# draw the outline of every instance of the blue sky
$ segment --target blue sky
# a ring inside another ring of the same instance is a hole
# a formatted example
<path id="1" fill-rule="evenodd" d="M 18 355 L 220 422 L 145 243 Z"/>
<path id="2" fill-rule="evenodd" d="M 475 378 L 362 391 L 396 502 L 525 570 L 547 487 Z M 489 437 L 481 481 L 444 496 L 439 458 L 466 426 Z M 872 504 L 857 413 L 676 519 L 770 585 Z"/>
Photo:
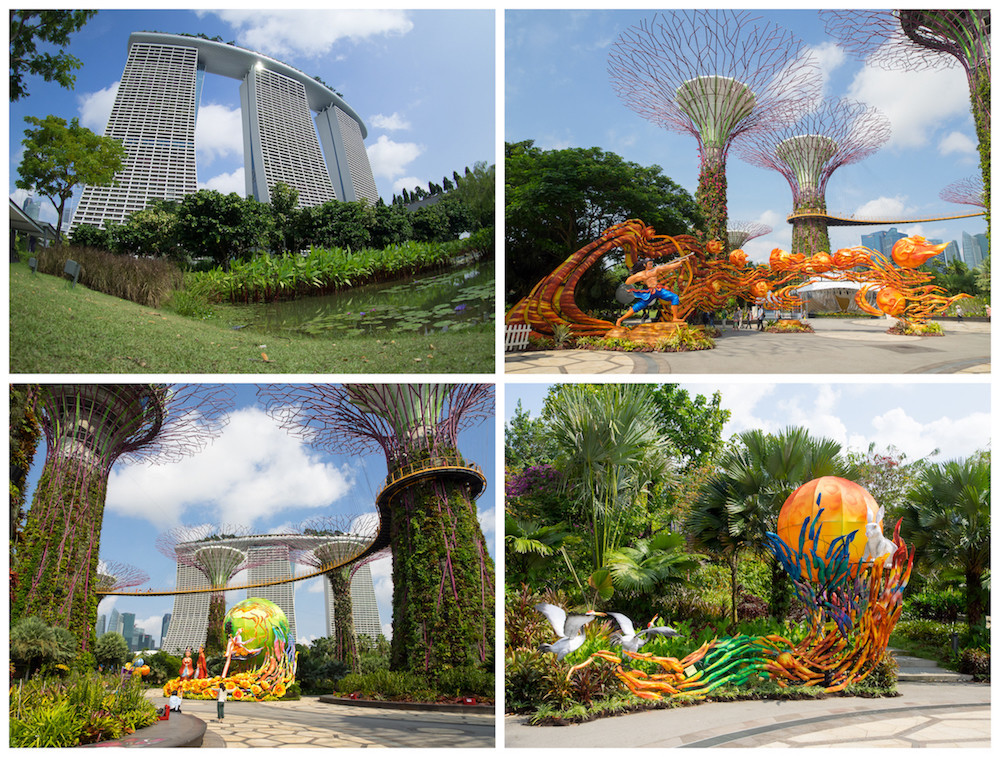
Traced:
<path id="1" fill-rule="evenodd" d="M 775 433 L 789 426 L 803 426 L 813 435 L 832 438 L 848 450 L 863 451 L 873 442 L 880 451 L 892 445 L 912 460 L 927 457 L 932 463 L 964 458 L 990 445 L 990 384 L 984 381 L 939 383 L 909 382 L 904 384 L 860 382 L 775 383 L 768 381 L 748 381 L 743 383 L 678 382 L 693 395 L 711 396 L 715 390 L 721 393 L 722 407 L 731 411 L 731 417 L 723 431 L 723 439 L 754 427 Z M 538 418 L 550 384 L 507 383 L 504 404 L 505 425 L 510 419 L 520 398 L 523 410 Z"/>
<path id="2" fill-rule="evenodd" d="M 238 524 L 260 533 L 279 530 L 317 516 L 352 516 L 375 512 L 374 497 L 387 472 L 382 451 L 361 458 L 328 454 L 308 447 L 275 425 L 257 404 L 255 384 L 238 384 L 233 412 L 223 434 L 201 453 L 169 465 L 114 465 L 110 475 L 101 540 L 100 558 L 137 565 L 151 577 L 141 588 L 170 588 L 176 585 L 176 564 L 156 551 L 156 536 L 173 527 L 203 524 Z M 458 446 L 465 456 L 483 468 L 488 484 L 478 501 L 479 517 L 490 552 L 495 554 L 495 423 L 492 418 L 461 433 Z M 326 635 L 323 576 L 294 583 L 298 638 L 303 641 Z M 98 613 L 109 614 L 113 608 L 135 613 L 136 623 L 158 640 L 162 615 L 172 611 L 173 597 L 110 597 L 101 602 Z M 390 559 L 382 559 L 371 564 L 382 624 L 389 636 L 392 588 Z M 44 464 L 44 438 L 29 476 L 28 503 Z M 228 607 L 246 597 L 246 590 L 227 593 Z"/>
<path id="3" fill-rule="evenodd" d="M 697 143 L 693 136 L 666 131 L 629 110 L 612 89 L 607 71 L 609 51 L 622 32 L 655 14 L 653 10 L 594 10 L 554 11 L 508 10 L 505 14 L 505 140 L 515 142 L 532 138 L 543 149 L 598 146 L 642 165 L 656 165 L 693 195 L 698 179 Z M 862 100 L 881 109 L 891 120 L 893 133 L 887 145 L 865 161 L 839 168 L 828 182 L 828 210 L 863 217 L 916 219 L 977 211 L 975 207 L 944 202 L 937 195 L 947 184 L 980 173 L 966 77 L 960 67 L 909 74 L 870 68 L 844 54 L 827 35 L 817 11 L 803 11 L 753 11 L 753 15 L 779 24 L 793 32 L 818 55 L 825 78 L 824 95 Z M 729 219 L 768 223 L 775 231 L 744 246 L 753 261 L 764 261 L 774 247 L 791 248 L 791 227 L 785 220 L 791 208 L 791 190 L 782 175 L 746 164 L 732 151 L 727 164 Z M 954 221 L 899 225 L 899 232 L 961 242 L 961 232 L 985 233 L 983 218 Z M 834 249 L 860 244 L 860 236 L 885 227 L 831 227 L 831 244 Z"/>
<path id="4" fill-rule="evenodd" d="M 20 202 L 25 192 L 14 187 L 26 115 L 79 117 L 82 124 L 100 133 L 106 124 L 126 59 L 128 35 L 134 31 L 207 34 L 263 52 L 324 81 L 340 93 L 368 126 L 366 144 L 380 196 L 388 201 L 394 193 L 453 175 L 478 161 L 495 162 L 495 15 L 493 11 L 327 10 L 290 11 L 244 10 L 200 11 L 146 11 L 102 10 L 71 38 L 70 51 L 83 62 L 72 92 L 33 76 L 28 83 L 29 97 L 10 106 L 10 195 Z M 205 79 L 196 137 L 199 186 L 244 195 L 242 135 L 239 118 L 239 81 L 211 75 Z M 44 220 L 54 221 L 55 213 L 46 199 Z"/>

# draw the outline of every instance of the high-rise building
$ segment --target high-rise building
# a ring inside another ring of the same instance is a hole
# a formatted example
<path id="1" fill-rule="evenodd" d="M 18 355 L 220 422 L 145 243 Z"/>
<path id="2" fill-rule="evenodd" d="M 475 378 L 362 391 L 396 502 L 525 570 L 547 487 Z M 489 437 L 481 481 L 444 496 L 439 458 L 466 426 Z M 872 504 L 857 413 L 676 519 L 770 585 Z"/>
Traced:
<path id="1" fill-rule="evenodd" d="M 365 564 L 356 571 L 351 581 L 351 597 L 355 636 L 366 635 L 374 639 L 382 632 L 380 618 L 369 564 Z M 327 614 L 327 634 L 332 637 L 335 633 L 334 622 L 336 611 L 334 597 L 329 581 L 324 580 L 324 592 Z"/>
<path id="2" fill-rule="evenodd" d="M 957 260 L 963 260 L 962 256 L 956 241 L 952 240 L 948 244 L 945 249 L 940 255 L 940 260 L 942 264 L 947 264 Z"/>
<path id="3" fill-rule="evenodd" d="M 117 609 L 113 609 L 110 615 L 107 628 L 107 632 L 112 632 L 121 633 L 121 617 L 119 612 Z"/>
<path id="4" fill-rule="evenodd" d="M 967 232 L 963 232 L 962 237 L 962 250 L 964 261 L 970 269 L 979 267 L 989 254 L 989 245 L 988 240 L 985 234 L 978 234 L 972 235 Z"/>
<path id="5" fill-rule="evenodd" d="M 134 648 L 133 643 L 133 638 L 135 627 L 134 625 L 135 617 L 134 613 L 121 613 L 120 617 L 122 626 L 121 633 L 129 647 L 130 651 Z"/>
<path id="6" fill-rule="evenodd" d="M 247 577 L 250 584 L 292 578 L 292 571 L 288 546 L 265 543 L 250 548 L 251 553 L 265 550 L 273 559 L 250 568 Z M 293 638 L 297 638 L 294 605 L 294 584 L 290 582 L 267 586 L 262 586 L 247 589 L 247 598 L 255 597 L 270 600 L 283 610 L 288 620 L 290 632 Z"/>
<path id="7" fill-rule="evenodd" d="M 98 618 L 96 629 L 96 636 L 101 637 L 106 631 L 106 624 L 107 618 L 105 614 L 101 614 Z"/>
<path id="8" fill-rule="evenodd" d="M 178 199 L 197 190 L 195 155 L 195 128 L 204 74 L 216 74 L 240 80 L 246 194 L 268 203 L 271 188 L 280 181 L 298 190 L 300 206 L 316 205 L 331 199 L 350 201 L 365 199 L 376 203 L 378 196 L 364 144 L 368 131 L 358 115 L 335 92 L 312 77 L 270 57 L 232 45 L 184 35 L 138 32 L 130 34 L 127 60 L 105 135 L 121 140 L 126 150 L 125 164 L 112 187 L 85 186 L 71 226 L 83 223 L 103 227 L 107 221 L 118 222 L 156 199 Z M 317 113 L 315 127 L 310 119 L 313 112 Z"/>
<path id="9" fill-rule="evenodd" d="M 179 654 L 188 649 L 196 650 L 205 643 L 207 633 L 210 592 L 175 595 L 169 627 L 161 648 L 170 654 Z M 194 567 L 178 563 L 176 587 L 180 589 L 190 589 L 209 588 L 209 583 L 203 573 Z"/>
<path id="10" fill-rule="evenodd" d="M 878 252 L 886 259 L 891 262 L 892 260 L 891 254 L 893 246 L 900 239 L 905 238 L 905 234 L 899 232 L 894 226 L 889 229 L 876 231 L 870 234 L 865 234 L 861 236 L 861 242 L 863 246 Z"/>
<path id="11" fill-rule="evenodd" d="M 167 635 L 172 615 L 171 613 L 165 613 L 162 619 L 159 641 L 159 646 L 162 648 Z"/>

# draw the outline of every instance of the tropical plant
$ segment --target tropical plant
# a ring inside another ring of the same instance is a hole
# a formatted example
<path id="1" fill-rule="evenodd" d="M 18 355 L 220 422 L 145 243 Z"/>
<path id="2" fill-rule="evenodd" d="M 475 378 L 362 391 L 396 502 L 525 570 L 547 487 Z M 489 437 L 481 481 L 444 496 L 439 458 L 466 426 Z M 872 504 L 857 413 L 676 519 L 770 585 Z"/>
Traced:
<path id="1" fill-rule="evenodd" d="M 624 546 L 607 554 L 606 559 L 615 587 L 621 590 L 643 593 L 650 593 L 668 586 L 687 583 L 690 573 L 700 565 L 698 559 L 684 550 L 684 539 L 682 535 L 670 532 L 662 532 L 649 539 L 638 539 L 630 546 Z"/>
<path id="2" fill-rule="evenodd" d="M 94 654 L 98 664 L 109 670 L 118 670 L 129 658 L 129 650 L 124 638 L 119 632 L 108 632 L 99 637 L 94 650 Z"/>
<path id="3" fill-rule="evenodd" d="M 54 662 L 61 653 L 61 644 L 56 638 L 52 628 L 38 617 L 31 616 L 19 620 L 10 630 L 9 640 L 11 657 L 19 666 L 23 666 L 25 677 L 50 662 Z"/>
<path id="4" fill-rule="evenodd" d="M 634 507 L 646 498 L 652 485 L 670 470 L 672 463 L 667 452 L 671 445 L 660 433 L 654 422 L 648 387 L 638 384 L 603 384 L 589 387 L 580 385 L 567 386 L 550 402 L 552 438 L 560 453 L 559 466 L 577 504 L 590 520 L 591 560 L 594 571 L 605 567 L 607 554 L 618 547 Z"/>
<path id="5" fill-rule="evenodd" d="M 747 551 L 768 556 L 766 533 L 776 531 L 778 514 L 786 499 L 798 486 L 818 477 L 832 475 L 851 478 L 854 472 L 852 466 L 840 456 L 841 446 L 835 440 L 811 437 L 806 429 L 789 427 L 778 434 L 768 434 L 758 429 L 738 434 L 733 444 L 718 460 L 718 472 L 710 478 L 689 513 L 685 529 L 696 545 L 724 557 L 730 569 L 732 618 L 737 621 L 737 573 L 740 556 Z M 772 559 L 771 612 L 780 618 L 787 609 L 790 601 L 790 588 L 787 577 L 778 562 Z"/>
<path id="6" fill-rule="evenodd" d="M 548 574 L 547 566 L 554 557 L 558 559 L 557 551 L 565 541 L 573 536 L 573 532 L 562 522 L 553 524 L 543 525 L 531 520 L 520 520 L 506 512 L 505 517 L 506 579 L 516 585 L 523 582 L 532 583 L 539 573 L 544 570 Z"/>
<path id="7" fill-rule="evenodd" d="M 903 511 L 904 524 L 919 559 L 938 567 L 952 565 L 964 571 L 966 595 L 966 615 L 970 626 L 984 625 L 988 593 L 983 584 L 990 565 L 990 454 L 985 452 L 966 459 L 930 465 L 922 472 L 919 483 L 911 489 Z"/>

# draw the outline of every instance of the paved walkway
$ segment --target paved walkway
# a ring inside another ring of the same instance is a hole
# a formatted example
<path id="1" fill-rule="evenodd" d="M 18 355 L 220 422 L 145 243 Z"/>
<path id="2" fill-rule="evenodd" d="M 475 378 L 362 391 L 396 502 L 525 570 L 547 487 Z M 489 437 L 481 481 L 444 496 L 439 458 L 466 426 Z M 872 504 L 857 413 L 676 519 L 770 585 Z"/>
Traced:
<path id="1" fill-rule="evenodd" d="M 181 711 L 204 720 L 208 724 L 202 748 L 243 748 L 258 747 L 323 748 L 338 747 L 361 748 L 394 747 L 419 748 L 494 747 L 495 743 L 495 714 L 451 714 L 376 708 L 363 708 L 320 703 L 316 697 L 304 697 L 298 701 L 258 703 L 229 701 L 225 706 L 225 717 L 221 723 L 216 720 L 216 702 L 212 700 L 185 700 Z M 159 707 L 166 701 L 155 689 L 149 698 Z"/>
<path id="2" fill-rule="evenodd" d="M 563 727 L 537 727 L 526 725 L 526 716 L 505 717 L 505 747 L 576 747 L 613 748 L 618 751 L 640 747 L 926 747 L 990 747 L 990 684 L 901 683 L 897 686 L 902 696 L 889 699 L 870 699 L 834 697 L 818 700 L 709 703 L 669 710 L 651 711 Z"/>
<path id="3" fill-rule="evenodd" d="M 751 330 L 734 331 L 728 325 L 716 341 L 716 349 L 683 353 L 629 353 L 609 351 L 565 350 L 506 353 L 505 370 L 507 375 L 533 374 L 829 374 L 940 373 L 988 373 L 990 369 L 990 324 L 982 321 L 944 321 L 945 337 L 903 337 L 885 333 L 893 321 L 885 319 L 842 319 L 820 318 L 807 321 L 816 331 L 811 334 L 773 334 Z"/>

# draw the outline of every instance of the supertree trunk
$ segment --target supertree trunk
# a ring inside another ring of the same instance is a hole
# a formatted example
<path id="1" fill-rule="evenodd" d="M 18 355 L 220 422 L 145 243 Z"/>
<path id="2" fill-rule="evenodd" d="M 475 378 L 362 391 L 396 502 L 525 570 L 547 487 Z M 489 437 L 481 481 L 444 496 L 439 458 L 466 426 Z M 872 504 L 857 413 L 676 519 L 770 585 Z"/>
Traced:
<path id="1" fill-rule="evenodd" d="M 831 253 L 827 221 L 823 217 L 805 217 L 793 219 L 792 247 L 791 254 L 802 254 L 808 257 L 820 251 Z M 825 213 L 826 205 L 824 199 L 813 196 L 807 196 L 795 205 L 795 212 L 811 211 Z"/>
<path id="2" fill-rule="evenodd" d="M 350 665 L 352 672 L 360 672 L 360 658 L 356 640 L 351 593 L 351 585 L 350 572 L 348 568 L 338 568 L 326 573 L 334 600 L 334 637 L 337 657 L 342 661 Z"/>
<path id="3" fill-rule="evenodd" d="M 986 235 L 990 237 L 990 200 L 991 172 L 990 93 L 990 76 L 988 64 L 976 69 L 970 76 L 972 112 L 978 139 L 978 146 L 984 191 L 982 196 L 986 213 Z"/>
<path id="4" fill-rule="evenodd" d="M 391 539 L 393 558 L 393 636 L 391 650 L 391 669 L 430 673 L 457 666 L 481 666 L 493 657 L 492 613 L 494 586 L 493 569 L 476 515 L 476 507 L 465 484 L 440 479 L 408 488 L 395 500 L 391 519 Z"/>
<path id="5" fill-rule="evenodd" d="M 107 486 L 107 476 L 75 460 L 64 458 L 50 459 L 46 464 L 36 490 L 29 518 L 24 531 L 18 569 L 19 582 L 11 608 L 12 620 L 36 615 L 49 624 L 66 628 L 72 632 L 84 651 L 91 649 L 96 641 L 95 630 L 98 600 L 96 594 L 100 534 Z"/>
<path id="6" fill-rule="evenodd" d="M 224 620 L 226 612 L 225 592 L 213 592 L 210 599 L 205 649 L 206 656 L 224 655 L 226 647 L 226 637 L 224 629 Z"/>
<path id="7" fill-rule="evenodd" d="M 702 151 L 702 162 L 699 177 L 699 183 L 695 197 L 705 220 L 705 241 L 719 240 L 724 244 L 720 256 L 724 257 L 729 251 L 727 194 L 726 157 L 725 149 L 705 147 Z"/>

